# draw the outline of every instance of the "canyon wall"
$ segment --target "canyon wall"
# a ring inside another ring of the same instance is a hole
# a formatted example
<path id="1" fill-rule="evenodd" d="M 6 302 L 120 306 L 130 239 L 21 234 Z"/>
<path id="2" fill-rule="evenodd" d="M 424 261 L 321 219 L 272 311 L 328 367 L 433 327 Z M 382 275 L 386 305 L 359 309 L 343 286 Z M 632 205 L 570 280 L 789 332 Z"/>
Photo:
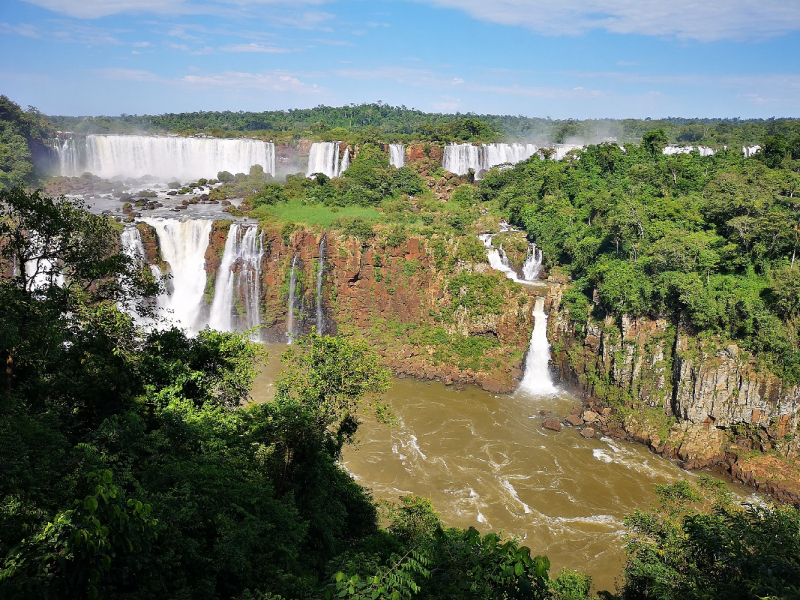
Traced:
<path id="1" fill-rule="evenodd" d="M 658 319 L 607 316 L 582 322 L 573 321 L 561 300 L 566 286 L 555 281 L 547 300 L 549 315 L 549 338 L 552 342 L 554 366 L 563 383 L 577 391 L 594 410 L 606 407 L 613 409 L 602 425 L 608 433 L 627 436 L 644 443 L 663 455 L 678 459 L 689 469 L 721 465 L 737 478 L 788 501 L 800 501 L 795 473 L 783 472 L 773 464 L 764 472 L 758 473 L 766 461 L 751 460 L 755 451 L 793 459 L 800 457 L 800 442 L 797 435 L 800 406 L 800 387 L 786 384 L 734 343 L 698 336 L 685 325 Z"/>

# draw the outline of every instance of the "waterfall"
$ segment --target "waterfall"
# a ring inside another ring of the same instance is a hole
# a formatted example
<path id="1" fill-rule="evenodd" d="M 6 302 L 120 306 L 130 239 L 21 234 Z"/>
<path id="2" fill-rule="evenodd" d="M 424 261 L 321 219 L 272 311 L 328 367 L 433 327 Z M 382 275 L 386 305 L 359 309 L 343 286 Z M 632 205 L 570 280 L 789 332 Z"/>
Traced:
<path id="1" fill-rule="evenodd" d="M 397 168 L 401 168 L 405 166 L 405 146 L 402 144 L 389 144 L 390 160 L 390 166 L 393 166 Z"/>
<path id="2" fill-rule="evenodd" d="M 48 145 L 55 155 L 56 162 L 51 171 L 56 175 L 71 177 L 81 175 L 84 171 L 79 150 L 73 137 L 57 138 L 48 140 Z"/>
<path id="3" fill-rule="evenodd" d="M 202 177 L 213 178 L 221 171 L 248 173 L 252 166 L 261 165 L 266 173 L 275 174 L 275 144 L 252 139 L 230 139 L 166 136 L 126 135 L 87 135 L 85 141 L 85 168 L 74 171 L 88 171 L 105 179 L 118 176 L 139 178 L 147 175 L 165 180 L 176 178 L 182 182 Z M 78 155 L 70 151 L 65 156 Z M 61 162 L 62 175 L 65 168 Z"/>
<path id="4" fill-rule="evenodd" d="M 516 164 L 525 160 L 537 153 L 538 147 L 533 144 L 509 144 L 505 143 L 476 145 L 465 143 L 467 144 L 449 144 L 444 148 L 443 169 L 458 175 L 465 175 L 471 168 L 479 178 L 482 171 L 487 171 L 493 167 L 502 164 Z"/>
<path id="5" fill-rule="evenodd" d="M 306 176 L 310 177 L 320 172 L 330 178 L 336 177 L 349 166 L 349 151 L 346 150 L 347 164 L 340 172 L 339 163 L 339 154 L 341 142 L 320 142 L 312 144 L 310 151 Z"/>
<path id="6" fill-rule="evenodd" d="M 316 301 L 316 329 L 318 335 L 323 335 L 324 329 L 323 293 L 323 285 L 324 265 L 326 246 L 326 241 L 324 235 L 320 242 L 319 253 L 319 260 L 317 278 Z"/>
<path id="7" fill-rule="evenodd" d="M 477 239 L 480 239 L 487 251 L 487 258 L 490 265 L 493 269 L 504 273 L 508 278 L 517 283 L 531 283 L 537 279 L 542 265 L 543 255 L 540 249 L 537 248 L 535 244 L 529 244 L 525 261 L 522 268 L 523 278 L 519 278 L 517 272 L 511 267 L 506 253 L 501 244 L 499 248 L 495 248 L 493 244 L 493 238 L 495 234 L 487 234 L 479 234 Z M 501 224 L 501 233 L 510 229 L 505 224 Z"/>
<path id="8" fill-rule="evenodd" d="M 544 310 L 544 297 L 537 297 L 533 308 L 534 326 L 526 359 L 523 378 L 518 389 L 526 392 L 539 395 L 556 393 L 556 389 L 552 382 L 549 371 L 550 347 L 547 337 L 547 316 Z"/>
<path id="9" fill-rule="evenodd" d="M 665 155 L 690 154 L 693 151 L 697 151 L 702 157 L 714 156 L 715 150 L 706 146 L 686 146 L 668 145 L 661 151 Z"/>
<path id="10" fill-rule="evenodd" d="M 256 225 L 233 223 L 230 227 L 215 284 L 215 291 L 209 318 L 209 326 L 213 329 L 225 331 L 247 330 L 260 325 L 260 271 L 263 252 L 262 240 Z M 253 338 L 259 338 L 257 332 Z"/>
<path id="11" fill-rule="evenodd" d="M 743 146 L 742 149 L 744 156 L 747 158 L 751 157 L 761 150 L 761 147 L 758 145 L 754 145 L 752 146 Z"/>
<path id="12" fill-rule="evenodd" d="M 202 317 L 204 294 L 206 285 L 205 254 L 209 243 L 212 221 L 203 219 L 189 219 L 181 221 L 176 219 L 149 218 L 142 220 L 154 228 L 157 235 L 162 258 L 170 267 L 172 279 L 168 284 L 168 292 L 157 299 L 158 306 L 171 312 L 171 322 L 177 326 L 187 329 L 193 333 L 199 330 L 203 325 Z"/>
<path id="13" fill-rule="evenodd" d="M 120 236 L 120 242 L 122 253 L 138 263 L 143 263 L 146 257 L 143 244 L 139 230 L 134 226 L 129 226 L 124 228 Z"/>
<path id="14" fill-rule="evenodd" d="M 350 149 L 346 148 L 344 152 L 338 174 L 340 176 L 349 168 L 351 160 L 351 156 Z"/>
<path id="15" fill-rule="evenodd" d="M 297 253 L 293 257 L 291 265 L 290 280 L 287 317 L 287 343 L 291 344 L 296 336 L 295 329 L 294 319 L 296 287 L 296 271 Z"/>
<path id="16" fill-rule="evenodd" d="M 541 270 L 543 259 L 543 252 L 533 243 L 528 246 L 527 256 L 522 268 L 524 280 L 531 281 L 538 279 Z"/>

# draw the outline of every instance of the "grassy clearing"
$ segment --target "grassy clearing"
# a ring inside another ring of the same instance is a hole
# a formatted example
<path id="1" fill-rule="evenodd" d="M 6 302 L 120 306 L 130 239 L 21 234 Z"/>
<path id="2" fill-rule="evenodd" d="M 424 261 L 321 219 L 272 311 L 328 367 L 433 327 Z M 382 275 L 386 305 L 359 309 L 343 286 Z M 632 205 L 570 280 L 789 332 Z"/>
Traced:
<path id="1" fill-rule="evenodd" d="M 381 215 L 375 208 L 358 206 L 336 207 L 330 207 L 319 204 L 303 204 L 301 200 L 292 200 L 288 202 L 262 206 L 255 209 L 251 212 L 252 217 L 263 219 L 276 216 L 279 220 L 310 225 L 320 225 L 324 227 L 330 227 L 334 220 L 344 217 L 357 217 L 367 222 L 377 222 Z"/>

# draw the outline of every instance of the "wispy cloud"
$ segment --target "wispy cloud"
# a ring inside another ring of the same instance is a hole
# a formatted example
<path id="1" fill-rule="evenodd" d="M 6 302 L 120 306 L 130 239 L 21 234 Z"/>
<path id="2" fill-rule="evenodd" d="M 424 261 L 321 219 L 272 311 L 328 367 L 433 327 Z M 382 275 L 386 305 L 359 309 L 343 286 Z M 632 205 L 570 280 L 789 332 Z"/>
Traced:
<path id="1" fill-rule="evenodd" d="M 597 29 L 620 34 L 634 34 L 710 42 L 720 40 L 758 40 L 782 35 L 800 30 L 800 3 L 794 0 L 685 0 L 562 0 L 556 2 L 549 0 L 417 0 L 433 5 L 462 10 L 480 20 L 507 25 L 519 25 L 545 35 L 581 35 Z"/>
<path id="2" fill-rule="evenodd" d="M 224 46 L 219 49 L 224 52 L 245 53 L 267 53 L 280 54 L 293 52 L 297 51 L 291 49 L 276 47 L 259 45 L 254 43 L 248 44 L 239 44 Z"/>
<path id="3" fill-rule="evenodd" d="M 324 4 L 327 0 L 208 0 L 204 1 L 190 0 L 24 0 L 24 1 L 70 17 L 94 19 L 122 13 L 171 15 L 224 14 L 233 10 L 244 10 L 266 6 L 280 6 L 317 5 Z"/>
<path id="4" fill-rule="evenodd" d="M 7 34 L 15 34 L 32 38 L 40 38 L 42 37 L 37 27 L 29 24 L 22 24 L 14 25 L 7 23 L 0 23 L 0 33 Z"/>

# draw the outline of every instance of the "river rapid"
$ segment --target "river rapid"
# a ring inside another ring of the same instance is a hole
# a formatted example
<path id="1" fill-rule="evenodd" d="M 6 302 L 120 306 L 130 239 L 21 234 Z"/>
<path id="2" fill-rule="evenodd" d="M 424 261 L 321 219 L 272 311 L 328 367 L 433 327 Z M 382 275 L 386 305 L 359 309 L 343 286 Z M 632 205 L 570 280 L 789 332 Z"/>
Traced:
<path id="1" fill-rule="evenodd" d="M 566 427 L 559 433 L 541 428 L 545 416 L 566 416 L 580 401 L 568 393 L 495 395 L 471 386 L 461 390 L 435 382 L 396 379 L 386 396 L 396 417 L 396 426 L 388 427 L 363 414 L 355 445 L 345 448 L 342 464 L 358 482 L 372 491 L 374 498 L 395 501 L 406 493 L 430 498 L 447 525 L 477 528 L 481 533 L 500 531 L 517 536 L 536 554 L 546 554 L 550 559 L 554 576 L 564 567 L 585 571 L 593 577 L 596 589 L 612 589 L 623 565 L 624 516 L 638 509 L 645 510 L 657 501 L 654 486 L 696 476 L 638 444 L 605 438 L 584 439 L 576 428 Z M 269 345 L 270 361 L 256 380 L 252 395 L 255 401 L 268 401 L 273 395 L 272 385 L 280 370 L 279 357 L 285 346 Z M 750 492 L 738 486 L 734 491 L 744 496 Z"/>

